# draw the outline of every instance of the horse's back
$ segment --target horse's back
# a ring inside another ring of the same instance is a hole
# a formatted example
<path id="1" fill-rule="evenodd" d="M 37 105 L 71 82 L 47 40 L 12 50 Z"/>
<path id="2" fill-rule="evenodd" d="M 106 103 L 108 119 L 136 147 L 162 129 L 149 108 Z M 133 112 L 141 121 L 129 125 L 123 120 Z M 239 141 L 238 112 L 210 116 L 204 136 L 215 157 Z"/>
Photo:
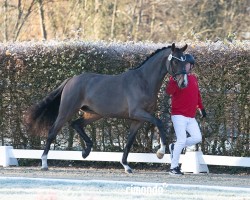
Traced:
<path id="1" fill-rule="evenodd" d="M 120 115 L 120 113 L 124 113 L 127 109 L 126 96 L 124 92 L 124 82 L 123 84 L 124 79 L 121 74 L 117 75 L 109 75 L 90 73 L 84 73 L 80 75 L 75 76 L 69 81 L 65 88 L 64 92 L 66 96 L 72 97 L 72 101 L 76 101 L 80 102 L 79 106 L 83 107 L 83 106 L 103 116 L 111 116 Z"/>

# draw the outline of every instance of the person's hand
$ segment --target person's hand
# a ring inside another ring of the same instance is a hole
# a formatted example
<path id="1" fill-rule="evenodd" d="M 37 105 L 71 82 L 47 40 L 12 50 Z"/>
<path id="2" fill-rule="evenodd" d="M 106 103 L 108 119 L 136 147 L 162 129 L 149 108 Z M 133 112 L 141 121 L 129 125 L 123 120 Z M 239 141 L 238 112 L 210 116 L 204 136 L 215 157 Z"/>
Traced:
<path id="1" fill-rule="evenodd" d="M 205 108 L 201 109 L 201 116 L 202 118 L 206 118 L 206 114 L 207 116 L 205 109 L 203 109 Z"/>

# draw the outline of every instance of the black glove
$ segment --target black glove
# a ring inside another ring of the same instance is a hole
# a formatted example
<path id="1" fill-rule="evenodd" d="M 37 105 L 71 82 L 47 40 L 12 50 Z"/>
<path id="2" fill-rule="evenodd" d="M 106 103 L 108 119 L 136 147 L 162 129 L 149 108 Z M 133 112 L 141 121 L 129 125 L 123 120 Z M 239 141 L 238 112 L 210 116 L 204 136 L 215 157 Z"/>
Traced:
<path id="1" fill-rule="evenodd" d="M 207 114 L 206 113 L 205 109 L 203 109 L 205 108 L 201 109 L 201 112 L 202 118 L 205 118 Z"/>

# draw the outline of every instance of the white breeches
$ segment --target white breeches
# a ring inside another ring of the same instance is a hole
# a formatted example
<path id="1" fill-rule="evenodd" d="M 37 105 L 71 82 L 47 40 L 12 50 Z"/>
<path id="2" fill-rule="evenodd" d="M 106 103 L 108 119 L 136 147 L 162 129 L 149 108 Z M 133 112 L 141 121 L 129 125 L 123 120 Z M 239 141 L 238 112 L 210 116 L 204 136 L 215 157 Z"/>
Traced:
<path id="1" fill-rule="evenodd" d="M 187 146 L 191 146 L 200 142 L 202 138 L 201 136 L 201 132 L 198 124 L 195 118 L 191 118 L 180 115 L 173 115 L 171 117 L 173 124 L 176 136 L 177 139 L 175 144 L 174 145 L 173 157 L 171 161 L 171 169 L 177 167 L 179 163 L 180 154 L 181 154 L 183 148 L 185 148 Z M 190 135 L 191 137 L 186 138 L 186 130 Z"/>

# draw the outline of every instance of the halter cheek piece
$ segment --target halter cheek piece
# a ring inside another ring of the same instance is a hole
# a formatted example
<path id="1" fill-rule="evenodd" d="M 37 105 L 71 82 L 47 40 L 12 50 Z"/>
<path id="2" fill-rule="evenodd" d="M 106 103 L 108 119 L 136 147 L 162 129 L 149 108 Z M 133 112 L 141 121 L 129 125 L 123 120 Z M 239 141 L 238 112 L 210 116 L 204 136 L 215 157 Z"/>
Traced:
<path id="1" fill-rule="evenodd" d="M 168 70 L 170 70 L 171 61 L 173 58 L 178 60 L 182 62 L 186 61 L 186 56 L 182 57 L 179 58 L 174 56 L 171 54 L 168 56 L 169 65 Z M 183 71 L 177 72 L 179 73 L 174 73 L 172 67 L 171 69 L 173 76 L 174 79 L 176 79 L 176 76 L 180 74 L 186 74 L 186 70 L 184 66 L 182 70 Z"/>

